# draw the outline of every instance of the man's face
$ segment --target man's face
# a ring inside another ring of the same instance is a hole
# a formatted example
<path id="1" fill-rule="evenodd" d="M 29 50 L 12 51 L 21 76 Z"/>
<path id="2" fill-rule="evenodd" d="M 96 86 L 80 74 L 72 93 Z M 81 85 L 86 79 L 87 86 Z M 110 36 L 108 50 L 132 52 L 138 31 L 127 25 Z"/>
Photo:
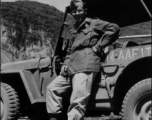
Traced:
<path id="1" fill-rule="evenodd" d="M 82 6 L 78 7 L 76 9 L 72 10 L 71 14 L 78 23 L 82 18 L 83 18 L 85 14 L 84 10 Z"/>

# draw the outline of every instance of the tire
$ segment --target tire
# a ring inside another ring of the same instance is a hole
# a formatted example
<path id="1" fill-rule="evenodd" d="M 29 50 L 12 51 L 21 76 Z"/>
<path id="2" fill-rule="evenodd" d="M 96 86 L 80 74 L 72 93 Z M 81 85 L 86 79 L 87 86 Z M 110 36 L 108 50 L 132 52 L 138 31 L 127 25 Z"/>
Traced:
<path id="1" fill-rule="evenodd" d="M 151 86 L 152 82 L 151 77 L 150 79 L 146 79 L 141 81 L 136 84 L 129 90 L 124 99 L 122 106 L 122 114 L 123 120 L 152 120 L 152 112 L 151 114 L 152 106 L 152 96 L 151 98 L 152 92 L 151 93 L 152 89 L 152 87 L 151 89 L 152 85 Z"/>
<path id="2" fill-rule="evenodd" d="M 14 89 L 9 85 L 5 83 L 1 83 L 1 93 L 0 97 L 1 107 L 1 120 L 12 120 L 16 119 L 17 115 L 18 115 L 19 105 L 19 101 L 18 96 Z"/>

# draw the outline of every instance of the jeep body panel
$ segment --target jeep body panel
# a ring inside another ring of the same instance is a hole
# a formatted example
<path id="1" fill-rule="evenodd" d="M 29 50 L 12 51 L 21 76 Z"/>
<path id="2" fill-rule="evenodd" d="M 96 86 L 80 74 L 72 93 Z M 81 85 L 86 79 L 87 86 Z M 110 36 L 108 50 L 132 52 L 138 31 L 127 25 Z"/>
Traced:
<path id="1" fill-rule="evenodd" d="M 93 107 L 105 109 L 112 109 L 111 104 L 111 99 L 113 99 L 115 92 L 114 94 L 115 87 L 121 87 L 117 85 L 118 79 L 125 70 L 132 66 L 136 63 L 139 63 L 141 60 L 149 63 L 152 59 L 151 52 L 151 45 L 144 45 L 142 46 L 138 46 L 122 48 L 118 48 L 110 51 L 107 56 L 105 61 L 102 64 L 102 69 L 101 74 L 103 75 L 99 81 L 95 81 L 95 86 L 93 86 L 92 92 L 92 96 L 89 98 L 91 99 L 88 108 L 93 109 Z M 107 90 L 108 86 L 110 86 L 109 89 L 108 88 Z M 125 84 L 125 82 L 123 79 L 122 82 L 123 80 Z M 130 75 L 129 73 L 128 75 Z M 145 68 L 146 70 L 146 67 Z M 139 80 L 140 82 L 140 79 Z M 128 81 L 129 83 L 129 80 Z"/>
<path id="2" fill-rule="evenodd" d="M 50 64 L 51 59 L 50 61 L 49 59 L 51 58 L 47 57 L 49 58 L 45 58 L 45 59 L 45 62 L 43 62 L 44 60 L 41 59 L 44 59 L 44 58 L 40 58 L 27 60 L 21 61 L 11 62 L 6 64 L 2 64 L 1 66 L 1 70 L 3 71 L 8 70 L 20 70 L 29 69 L 33 69 L 46 66 L 49 64 Z"/>
<path id="3" fill-rule="evenodd" d="M 20 61 L 4 64 L 2 64 L 1 70 L 2 68 L 1 74 L 1 78 L 2 78 L 1 82 L 5 82 L 9 84 L 14 84 L 11 82 L 17 83 L 21 83 L 18 81 L 22 81 L 23 84 L 27 92 L 28 97 L 29 96 L 31 103 L 41 102 L 45 102 L 45 98 L 46 86 L 56 77 L 54 73 L 54 77 L 52 74 L 51 58 L 47 57 L 47 58 L 34 59 L 30 60 Z M 13 80 L 10 79 L 14 78 L 13 79 Z M 18 76 L 20 77 L 15 77 Z"/>
<path id="4" fill-rule="evenodd" d="M 9 71 L 4 71 L 1 73 L 5 78 L 6 74 L 7 76 L 13 74 L 18 74 L 20 76 L 23 83 L 26 90 L 32 104 L 33 103 L 37 101 L 37 100 L 41 98 L 40 92 L 37 85 L 36 84 L 34 80 L 34 78 L 31 72 L 30 71 L 22 70 L 7 70 Z M 3 82 L 8 83 L 10 82 L 7 82 L 4 78 L 0 81 Z M 19 83 L 18 82 L 18 80 L 14 80 L 13 78 L 13 82 Z"/>
<path id="5" fill-rule="evenodd" d="M 108 64 L 111 65 L 117 65 L 125 67 L 126 66 L 130 63 L 138 59 L 145 57 L 151 56 L 151 45 L 146 45 L 142 46 L 137 46 L 125 48 L 121 49 L 123 48 L 119 48 L 111 51 L 107 57 L 106 60 L 106 62 L 104 62 L 103 66 Z"/>

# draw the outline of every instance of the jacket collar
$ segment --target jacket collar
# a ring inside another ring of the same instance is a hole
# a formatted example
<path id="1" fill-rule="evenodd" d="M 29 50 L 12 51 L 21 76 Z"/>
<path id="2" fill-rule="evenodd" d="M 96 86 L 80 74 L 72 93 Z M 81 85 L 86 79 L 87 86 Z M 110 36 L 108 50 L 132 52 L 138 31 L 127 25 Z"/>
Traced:
<path id="1" fill-rule="evenodd" d="M 83 22 L 78 26 L 80 27 L 76 27 L 76 23 L 75 22 L 74 27 L 70 30 L 70 34 L 71 33 L 74 34 L 72 33 L 77 33 L 79 29 L 81 29 L 82 26 L 86 24 L 90 25 L 91 21 L 91 18 L 86 17 Z"/>

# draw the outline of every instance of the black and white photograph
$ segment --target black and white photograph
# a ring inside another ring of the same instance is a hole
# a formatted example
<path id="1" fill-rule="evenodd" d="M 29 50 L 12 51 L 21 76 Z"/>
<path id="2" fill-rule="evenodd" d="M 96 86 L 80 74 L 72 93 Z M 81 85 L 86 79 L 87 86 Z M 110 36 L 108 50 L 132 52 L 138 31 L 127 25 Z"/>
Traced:
<path id="1" fill-rule="evenodd" d="M 0 5 L 0 23 L 1 27 L 0 60 L 0 120 L 152 120 L 152 55 L 151 51 L 152 43 L 152 0 L 1 0 Z"/>

